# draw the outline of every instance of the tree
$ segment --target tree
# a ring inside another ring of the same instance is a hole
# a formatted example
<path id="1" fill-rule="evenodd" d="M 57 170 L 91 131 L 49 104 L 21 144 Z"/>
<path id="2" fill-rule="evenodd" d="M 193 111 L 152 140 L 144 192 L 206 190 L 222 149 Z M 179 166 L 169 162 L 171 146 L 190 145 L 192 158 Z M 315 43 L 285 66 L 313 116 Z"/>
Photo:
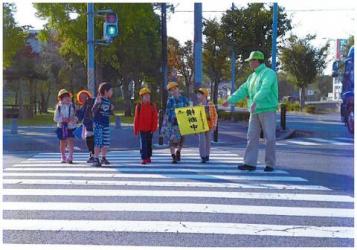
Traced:
<path id="1" fill-rule="evenodd" d="M 213 83 L 211 86 L 211 94 L 213 97 L 213 102 L 217 107 L 218 101 L 218 91 L 219 83 L 223 80 L 225 73 L 229 67 L 227 57 L 227 49 L 224 38 L 225 35 L 218 22 L 214 19 L 210 20 L 206 20 L 204 23 L 204 29 L 203 33 L 206 37 L 206 41 L 203 46 L 204 50 L 203 53 L 204 71 L 205 73 Z M 218 125 L 214 133 L 214 141 L 218 141 Z"/>
<path id="2" fill-rule="evenodd" d="M 231 9 L 226 11 L 226 13 L 222 16 L 221 21 L 222 25 L 221 26 L 225 35 L 225 41 L 231 52 L 232 48 L 238 56 L 238 61 L 243 64 L 243 59 L 247 58 L 252 50 L 261 50 L 268 59 L 271 55 L 272 43 L 272 34 L 273 6 L 262 3 L 252 3 L 245 7 Z M 283 8 L 279 7 L 278 20 L 278 40 L 285 35 L 288 31 L 292 29 L 291 22 Z"/>
<path id="3" fill-rule="evenodd" d="M 318 97 L 320 98 L 324 97 L 328 97 L 328 93 L 332 92 L 333 86 L 333 79 L 331 76 L 327 75 L 320 75 L 322 76 L 318 76 L 313 84 L 318 91 Z"/>
<path id="4" fill-rule="evenodd" d="M 216 19 L 211 20 L 206 20 L 204 23 L 204 29 L 203 33 L 206 37 L 206 41 L 203 46 L 204 50 L 203 52 L 204 70 L 205 74 L 210 78 L 211 82 L 213 82 L 213 91 L 212 95 L 214 103 L 217 105 L 218 99 L 218 84 L 222 81 L 226 71 L 228 67 L 227 54 L 227 48 L 224 39 L 224 33 Z"/>
<path id="5" fill-rule="evenodd" d="M 18 26 L 15 21 L 13 16 L 16 11 L 16 7 L 14 3 L 3 3 L 3 56 L 3 60 L 4 68 L 7 68 L 11 66 L 14 58 L 19 49 L 25 46 L 25 38 L 26 36 L 22 27 Z"/>
<path id="6" fill-rule="evenodd" d="M 41 70 L 48 78 L 37 85 L 39 85 L 40 111 L 42 113 L 48 113 L 49 102 L 50 96 L 62 87 L 60 75 L 61 69 L 64 68 L 65 62 L 63 58 L 59 53 L 59 44 L 55 38 L 56 35 L 53 31 L 48 38 L 46 43 L 43 43 L 42 48 L 40 55 L 40 64 Z"/>
<path id="7" fill-rule="evenodd" d="M 158 75 L 160 75 L 160 30 L 159 26 L 160 22 L 159 16 L 154 12 L 152 4 L 129 4 L 107 3 L 95 3 L 95 10 L 104 9 L 111 9 L 118 15 L 119 21 L 119 37 L 115 39 L 109 46 L 97 48 L 96 54 L 97 80 L 97 85 L 100 81 L 116 79 L 118 84 L 122 87 L 125 100 L 131 100 L 131 94 L 129 86 L 134 82 L 134 96 L 137 96 L 137 92 L 143 82 L 151 82 L 154 86 L 158 84 Z M 63 56 L 76 60 L 78 59 L 85 67 L 86 63 L 86 28 L 87 8 L 85 3 L 36 3 L 37 15 L 48 20 L 47 31 L 54 29 L 58 32 L 58 40 L 60 43 L 60 51 Z M 95 20 L 95 28 L 96 40 L 101 37 L 97 34 L 102 34 L 102 26 L 103 20 L 98 17 Z M 132 105 L 131 101 L 125 101 L 125 115 L 131 115 Z M 110 74 L 110 78 L 102 73 L 109 71 L 103 67 L 109 67 Z M 78 15 L 74 20 L 71 16 L 74 12 Z"/>
<path id="8" fill-rule="evenodd" d="M 280 60 L 282 64 L 282 68 L 288 75 L 291 81 L 299 87 L 300 91 L 300 107 L 302 111 L 305 101 L 305 90 L 308 84 L 313 83 L 317 76 L 321 74 L 323 70 L 326 66 L 326 60 L 328 48 L 328 44 L 320 48 L 315 47 L 310 43 L 316 36 L 309 35 L 301 39 L 294 35 L 291 35 L 287 40 L 283 47 L 280 48 L 281 53 Z"/>
<path id="9" fill-rule="evenodd" d="M 186 96 L 189 97 L 190 95 L 190 86 L 192 86 L 193 74 L 194 73 L 193 66 L 194 62 L 193 55 L 193 44 L 191 40 L 185 42 L 184 46 L 181 46 L 178 40 L 174 38 L 170 37 L 168 39 L 168 59 L 169 75 L 176 71 L 182 76 L 185 83 L 186 91 Z M 175 80 L 177 79 L 172 79 Z"/>

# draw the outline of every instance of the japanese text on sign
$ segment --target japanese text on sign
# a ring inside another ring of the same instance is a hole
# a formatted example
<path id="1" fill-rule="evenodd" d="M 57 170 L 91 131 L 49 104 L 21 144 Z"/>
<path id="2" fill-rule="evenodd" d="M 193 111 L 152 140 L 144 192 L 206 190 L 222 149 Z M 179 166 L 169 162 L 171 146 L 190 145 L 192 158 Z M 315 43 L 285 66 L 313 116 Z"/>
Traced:
<path id="1" fill-rule="evenodd" d="M 209 130 L 205 111 L 204 106 L 196 106 L 192 107 L 176 108 L 175 111 L 180 131 L 181 135 L 195 134 L 205 132 Z"/>

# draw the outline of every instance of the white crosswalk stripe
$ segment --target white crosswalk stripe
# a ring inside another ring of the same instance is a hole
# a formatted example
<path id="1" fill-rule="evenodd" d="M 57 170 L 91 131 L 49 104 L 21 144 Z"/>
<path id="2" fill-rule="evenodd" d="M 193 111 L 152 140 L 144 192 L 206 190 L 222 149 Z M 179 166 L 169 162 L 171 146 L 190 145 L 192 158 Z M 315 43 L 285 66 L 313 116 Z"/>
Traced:
<path id="1" fill-rule="evenodd" d="M 277 142 L 277 145 L 281 145 L 282 146 L 292 144 L 292 145 L 311 146 L 322 146 L 326 145 L 345 146 L 353 146 L 354 142 L 353 138 L 345 138 L 339 137 L 327 139 L 312 137 L 304 137 L 302 138 L 290 139 L 282 141 Z"/>
<path id="2" fill-rule="evenodd" d="M 11 249 L 29 244 L 39 249 L 65 249 L 70 246 L 74 249 L 90 248 L 100 244 L 101 249 L 111 249 L 113 244 L 120 249 L 156 249 L 160 246 L 181 247 L 186 246 L 195 248 L 200 242 L 208 247 L 240 246 L 240 241 L 230 237 L 240 237 L 254 239 L 274 237 L 278 240 L 289 238 L 302 242 L 306 239 L 316 239 L 345 240 L 353 245 L 354 231 L 353 225 L 354 211 L 354 197 L 334 192 L 326 187 L 310 184 L 308 180 L 298 176 L 291 176 L 289 171 L 278 169 L 271 173 L 263 171 L 263 166 L 259 164 L 257 171 L 251 172 L 238 171 L 237 164 L 242 162 L 242 158 L 230 152 L 214 149 L 209 164 L 200 164 L 197 149 L 184 149 L 181 162 L 176 165 L 171 164 L 168 150 L 156 150 L 152 159 L 154 163 L 144 166 L 139 164 L 140 157 L 138 151 L 122 151 L 110 152 L 107 158 L 112 163 L 109 167 L 95 168 L 85 163 L 87 153 L 75 153 L 75 165 L 59 164 L 59 153 L 41 153 L 11 166 L 4 164 L 3 177 L 3 242 Z M 146 248 L 136 237 L 138 233 L 148 235 Z M 95 244 L 86 242 L 87 238 L 97 238 Z M 161 240 L 160 245 L 155 241 Z"/>

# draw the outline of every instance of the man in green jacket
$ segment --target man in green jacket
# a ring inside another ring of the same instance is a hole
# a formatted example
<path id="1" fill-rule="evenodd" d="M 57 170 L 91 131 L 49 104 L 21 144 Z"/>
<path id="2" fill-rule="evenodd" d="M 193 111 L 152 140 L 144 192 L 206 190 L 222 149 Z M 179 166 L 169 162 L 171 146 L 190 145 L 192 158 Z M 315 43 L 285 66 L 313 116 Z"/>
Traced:
<path id="1" fill-rule="evenodd" d="M 264 63 L 264 54 L 259 51 L 253 51 L 246 60 L 254 71 L 242 85 L 227 100 L 223 105 L 234 104 L 248 97 L 248 107 L 250 111 L 250 116 L 247 137 L 247 145 L 244 157 L 244 164 L 238 166 L 238 169 L 243 170 L 248 170 L 252 171 L 256 169 L 259 149 L 259 141 L 261 130 L 262 128 L 266 142 L 265 159 L 266 166 L 264 170 L 268 172 L 273 171 L 276 163 L 275 145 L 276 143 L 276 111 L 278 107 L 278 89 L 277 76 L 275 71 L 267 67 Z"/>

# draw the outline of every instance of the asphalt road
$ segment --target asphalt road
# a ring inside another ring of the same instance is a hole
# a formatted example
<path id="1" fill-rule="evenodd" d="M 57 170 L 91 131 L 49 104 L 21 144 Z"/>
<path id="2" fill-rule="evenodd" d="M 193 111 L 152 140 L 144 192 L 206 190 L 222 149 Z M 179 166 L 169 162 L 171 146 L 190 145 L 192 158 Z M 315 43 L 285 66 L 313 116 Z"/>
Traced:
<path id="1" fill-rule="evenodd" d="M 169 155 L 166 149 L 155 149 L 153 165 L 144 167 L 139 164 L 138 150 L 129 150 L 110 152 L 109 159 L 112 163 L 111 167 L 95 169 L 84 164 L 86 153 L 76 153 L 75 166 L 58 164 L 59 156 L 57 152 L 23 152 L 19 151 L 5 152 L 3 178 L 3 238 L 5 249 L 24 244 L 37 244 L 36 249 L 53 249 L 58 245 L 59 249 L 87 248 L 91 245 L 105 249 L 115 245 L 117 250 L 130 247 L 160 246 L 183 247 L 354 247 L 353 143 L 353 139 L 338 120 L 338 115 L 316 116 L 295 116 L 288 116 L 288 127 L 300 130 L 300 137 L 279 141 L 277 147 L 278 166 L 274 173 L 264 173 L 264 150 L 260 153 L 258 170 L 254 172 L 243 172 L 236 169 L 237 163 L 242 161 L 245 144 L 239 133 L 233 143 L 214 144 L 210 163 L 205 165 L 199 163 L 196 149 L 192 147 L 184 149 L 182 162 L 175 166 L 169 163 Z"/>

